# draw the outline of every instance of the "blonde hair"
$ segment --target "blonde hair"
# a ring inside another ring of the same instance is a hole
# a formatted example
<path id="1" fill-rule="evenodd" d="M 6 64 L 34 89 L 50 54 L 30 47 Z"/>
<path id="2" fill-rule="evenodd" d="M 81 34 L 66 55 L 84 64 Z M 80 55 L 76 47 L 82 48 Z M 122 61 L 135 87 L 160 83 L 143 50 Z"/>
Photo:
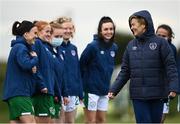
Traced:
<path id="1" fill-rule="evenodd" d="M 54 31 L 54 29 L 62 29 L 62 26 L 58 23 L 56 21 L 52 21 L 51 23 L 50 21 L 50 25 L 52 29 L 51 31 L 51 35 Z"/>
<path id="2" fill-rule="evenodd" d="M 56 22 L 60 24 L 67 22 L 72 22 L 73 24 L 72 19 L 73 18 L 67 17 L 63 16 L 65 17 L 61 17 L 57 18 Z"/>
<path id="3" fill-rule="evenodd" d="M 61 24 L 60 24 L 55 21 L 51 21 L 50 24 L 51 27 L 54 28 L 62 28 Z"/>
<path id="4" fill-rule="evenodd" d="M 74 24 L 72 20 L 72 18 L 63 16 L 64 17 L 60 17 L 55 20 L 55 22 L 61 25 L 64 23 L 68 22 L 72 23 L 73 27 L 73 33 L 75 33 L 75 28 Z M 72 36 L 73 38 L 73 35 Z"/>

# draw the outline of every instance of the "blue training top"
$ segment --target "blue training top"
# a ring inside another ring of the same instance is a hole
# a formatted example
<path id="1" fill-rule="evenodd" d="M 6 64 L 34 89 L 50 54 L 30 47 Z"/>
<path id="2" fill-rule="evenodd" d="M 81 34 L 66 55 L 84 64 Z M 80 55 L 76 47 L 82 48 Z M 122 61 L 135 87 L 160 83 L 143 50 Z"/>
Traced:
<path id="1" fill-rule="evenodd" d="M 6 75 L 4 83 L 4 85 L 3 100 L 7 100 L 12 97 L 19 96 L 30 96 L 34 93 L 35 89 L 35 82 L 33 82 L 33 80 L 32 67 L 37 66 L 38 62 L 38 57 L 33 57 L 30 55 L 31 49 L 31 45 L 29 45 L 26 41 L 24 37 L 18 36 L 17 35 L 16 40 L 12 40 L 11 45 L 12 48 L 11 49 L 8 60 L 7 65 Z"/>
<path id="2" fill-rule="evenodd" d="M 98 39 L 96 35 L 95 34 L 94 39 L 90 44 L 89 43 L 83 52 L 80 59 L 81 71 L 83 81 L 83 85 L 84 91 L 88 93 L 92 93 L 98 95 L 106 95 L 108 94 L 110 82 L 112 74 L 114 67 L 114 58 L 115 58 L 118 47 L 117 46 L 115 43 L 111 43 L 111 44 L 107 46 L 105 42 Z"/>
<path id="3" fill-rule="evenodd" d="M 48 94 L 55 96 L 54 95 L 55 79 L 54 76 L 55 78 L 55 70 L 54 72 L 55 66 L 54 62 L 56 58 L 52 53 L 51 53 L 47 47 L 46 42 L 41 40 L 42 39 L 37 38 L 35 44 L 33 46 L 34 49 L 37 54 L 39 59 L 38 68 L 37 67 L 38 72 L 37 76 L 40 77 L 41 77 L 42 81 L 40 82 L 43 82 L 45 88 L 46 86 L 48 90 Z M 39 89 L 41 88 L 37 87 L 36 94 L 39 93 L 41 93 Z"/>
<path id="4" fill-rule="evenodd" d="M 64 41 L 60 47 L 58 47 L 58 52 L 62 51 L 64 53 L 65 57 L 64 63 L 65 63 L 66 76 L 69 77 L 66 80 L 68 92 L 68 95 L 73 96 L 79 96 L 80 99 L 83 99 L 82 83 L 81 79 L 80 68 L 79 62 L 77 49 L 75 45 L 71 44 L 70 41 L 66 43 Z"/>

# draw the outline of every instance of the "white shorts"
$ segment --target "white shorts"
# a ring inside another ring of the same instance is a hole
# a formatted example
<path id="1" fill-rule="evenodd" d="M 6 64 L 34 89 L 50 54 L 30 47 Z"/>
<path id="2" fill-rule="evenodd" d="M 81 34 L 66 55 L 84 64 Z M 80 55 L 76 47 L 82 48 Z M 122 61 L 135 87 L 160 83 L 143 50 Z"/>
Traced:
<path id="1" fill-rule="evenodd" d="M 164 102 L 163 110 L 163 114 L 168 114 L 169 112 L 169 102 L 165 103 Z"/>
<path id="2" fill-rule="evenodd" d="M 79 97 L 77 96 L 68 96 L 69 100 L 69 103 L 65 106 L 66 105 L 62 104 L 62 107 L 65 112 L 71 112 L 75 110 L 79 104 Z"/>
<path id="3" fill-rule="evenodd" d="M 85 106 L 88 110 L 93 111 L 97 111 L 98 110 L 103 111 L 107 111 L 108 109 L 108 103 L 109 99 L 107 95 L 101 96 L 100 96 L 93 94 L 89 93 L 87 94 L 86 95 L 84 101 Z"/>

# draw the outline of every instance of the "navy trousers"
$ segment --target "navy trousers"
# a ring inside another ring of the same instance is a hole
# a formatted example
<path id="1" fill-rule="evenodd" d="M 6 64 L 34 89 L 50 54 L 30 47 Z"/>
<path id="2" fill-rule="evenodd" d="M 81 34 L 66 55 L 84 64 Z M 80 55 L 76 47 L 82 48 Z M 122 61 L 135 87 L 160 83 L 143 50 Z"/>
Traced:
<path id="1" fill-rule="evenodd" d="M 139 100 L 135 99 L 137 100 L 132 100 L 133 104 L 134 110 L 136 121 L 138 123 L 160 123 L 162 117 L 163 111 L 163 100 L 158 99 L 152 100 Z"/>

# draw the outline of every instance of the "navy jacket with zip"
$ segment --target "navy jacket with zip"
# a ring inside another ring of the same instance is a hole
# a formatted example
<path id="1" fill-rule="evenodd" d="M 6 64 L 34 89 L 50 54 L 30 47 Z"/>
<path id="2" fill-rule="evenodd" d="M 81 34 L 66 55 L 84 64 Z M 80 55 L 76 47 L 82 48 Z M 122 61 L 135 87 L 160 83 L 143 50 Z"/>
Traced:
<path id="1" fill-rule="evenodd" d="M 108 94 L 110 82 L 112 74 L 114 67 L 114 60 L 117 50 L 117 46 L 115 43 L 107 44 L 107 46 L 105 42 L 98 39 L 97 35 L 94 35 L 94 38 L 92 42 L 87 45 L 87 46 L 83 52 L 80 59 L 81 72 L 83 81 L 83 88 L 85 92 L 94 94 L 99 95 L 106 95 Z"/>
<path id="2" fill-rule="evenodd" d="M 65 58 L 64 54 L 63 52 L 58 50 L 58 48 L 56 48 L 57 52 L 56 54 L 57 56 L 58 61 L 57 65 L 58 64 L 57 66 L 60 68 L 56 68 L 57 78 L 57 82 L 58 80 L 60 90 L 61 96 L 66 97 L 68 96 L 68 93 L 67 82 L 66 82 L 68 78 L 66 71 L 67 71 L 65 68 L 65 60 L 64 62 Z"/>
<path id="3" fill-rule="evenodd" d="M 145 32 L 140 36 L 137 37 L 128 43 L 127 47 L 124 53 L 121 68 L 121 70 L 116 80 L 112 86 L 110 91 L 114 93 L 115 96 L 118 92 L 119 92 L 129 79 L 130 79 L 130 95 L 131 99 L 156 99 L 167 98 L 168 95 L 170 91 L 178 92 L 178 76 L 176 64 L 173 54 L 173 53 L 167 41 L 166 40 L 155 35 L 154 30 L 154 28 L 151 16 L 149 12 L 145 10 L 133 14 L 133 15 L 142 17 L 146 20 L 147 24 L 147 28 Z"/>
<path id="4" fill-rule="evenodd" d="M 30 55 L 31 49 L 31 45 L 29 45 L 26 41 L 24 37 L 18 36 L 17 35 L 16 40 L 12 40 L 11 45 L 12 48 L 11 49 L 8 60 L 7 65 L 6 75 L 4 83 L 4 85 L 3 100 L 7 100 L 12 97 L 19 96 L 30 96 L 34 93 L 35 89 L 35 82 L 33 82 L 33 80 L 32 67 L 37 66 L 38 62 L 38 57 L 33 57 Z"/>
<path id="5" fill-rule="evenodd" d="M 172 51 L 173 51 L 173 55 L 174 55 L 176 62 L 177 60 L 177 50 L 175 46 L 173 46 L 175 45 L 170 42 L 172 41 L 168 41 L 168 42 L 170 46 Z"/>
<path id="6" fill-rule="evenodd" d="M 64 67 L 65 66 L 64 59 L 64 55 L 62 51 L 58 51 L 57 46 L 56 48 L 51 45 L 52 44 L 47 43 L 45 44 L 46 46 L 55 58 L 54 61 L 54 68 L 55 76 L 54 74 L 55 78 L 54 76 L 55 80 L 55 89 L 54 87 L 55 93 L 55 97 L 56 95 L 59 99 L 60 100 L 61 100 L 61 96 L 66 97 L 68 96 L 67 83 L 65 83 L 67 79 L 66 72 L 66 71 Z"/>
<path id="7" fill-rule="evenodd" d="M 54 62 L 56 58 L 51 52 L 48 48 L 47 46 L 47 42 L 40 40 L 42 39 L 37 38 L 35 44 L 33 46 L 34 51 L 36 52 L 38 57 L 39 61 L 37 68 L 38 72 L 37 77 L 41 77 L 39 78 L 43 81 L 40 82 L 43 82 L 45 88 L 46 87 L 48 90 L 48 94 L 54 96 L 55 79 Z M 36 94 L 37 94 L 41 93 L 39 89 L 41 88 L 37 86 Z"/>
<path id="8" fill-rule="evenodd" d="M 66 72 L 65 71 L 66 75 L 66 78 L 67 76 L 66 83 L 65 81 L 67 87 L 68 93 L 68 95 L 73 96 L 79 96 L 80 99 L 83 99 L 82 81 L 81 79 L 80 68 L 79 60 L 78 56 L 77 47 L 74 45 L 70 43 L 70 41 L 66 42 L 68 43 L 63 42 L 61 46 L 58 47 L 58 52 L 62 51 L 64 53 L 65 59 L 64 61 L 65 65 L 65 67 L 64 65 Z"/>

